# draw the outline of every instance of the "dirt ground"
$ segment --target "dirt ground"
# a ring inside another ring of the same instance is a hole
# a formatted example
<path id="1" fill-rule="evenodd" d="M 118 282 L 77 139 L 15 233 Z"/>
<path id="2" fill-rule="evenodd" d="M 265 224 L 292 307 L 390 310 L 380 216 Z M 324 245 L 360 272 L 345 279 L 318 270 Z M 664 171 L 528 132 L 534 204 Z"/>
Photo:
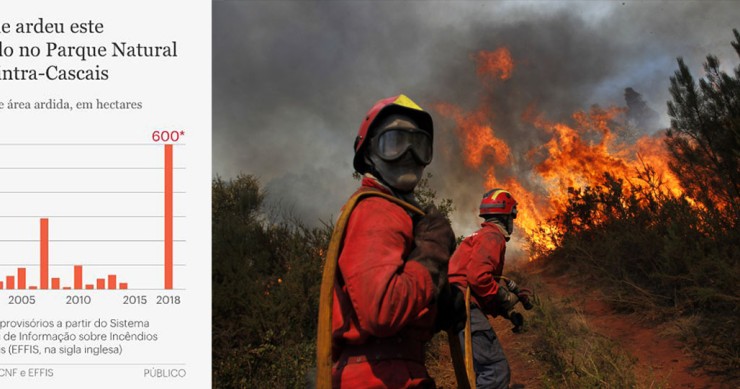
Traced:
<path id="1" fill-rule="evenodd" d="M 694 389 L 727 388 L 734 387 L 707 373 L 696 364 L 680 342 L 663 334 L 666 325 L 649 327 L 638 315 L 616 313 L 608 305 L 598 291 L 584 292 L 570 284 L 567 278 L 540 274 L 540 281 L 545 285 L 541 293 L 553 293 L 562 298 L 570 298 L 576 310 L 580 312 L 591 330 L 616 342 L 625 351 L 636 360 L 634 373 L 637 378 L 638 388 L 690 388 Z M 531 355 L 532 336 L 525 334 L 514 334 L 507 330 L 503 320 L 494 320 L 494 325 L 507 354 L 512 370 L 512 388 L 542 388 L 542 372 L 537 361 Z"/>
<path id="2" fill-rule="evenodd" d="M 597 291 L 575 294 L 576 289 L 572 287 L 567 279 L 542 274 L 538 276 L 543 285 L 538 292 L 554 294 L 561 298 L 570 298 L 571 303 L 577 311 L 581 313 L 590 330 L 611 339 L 636 360 L 634 372 L 638 382 L 638 388 L 672 388 L 713 389 L 734 388 L 735 386 L 722 381 L 719 377 L 712 376 L 701 369 L 686 351 L 681 343 L 663 334 L 667 325 L 650 327 L 637 316 L 616 313 L 606 304 Z M 516 334 L 511 331 L 512 325 L 506 320 L 499 318 L 491 321 L 504 349 L 511 367 L 512 379 L 510 389 L 544 388 L 545 366 L 534 357 L 535 334 L 528 332 Z M 451 363 L 442 361 L 449 361 L 449 352 L 446 347 L 441 347 L 439 364 L 428 367 L 440 388 L 452 388 L 456 387 Z"/>
<path id="3" fill-rule="evenodd" d="M 544 373 L 542 364 L 534 357 L 533 346 L 535 335 L 527 332 L 515 333 L 511 331 L 512 326 L 510 322 L 501 318 L 491 319 L 491 322 L 504 350 L 511 368 L 511 377 L 510 386 L 512 389 L 527 388 L 538 388 L 542 387 L 542 378 Z"/>
<path id="4" fill-rule="evenodd" d="M 731 388 L 717 377 L 713 377 L 697 366 L 696 362 L 688 353 L 680 342 L 664 334 L 664 330 L 669 323 L 657 326 L 650 326 L 636 314 L 620 314 L 613 311 L 604 300 L 598 291 L 592 291 L 580 296 L 573 294 L 576 289 L 569 287 L 568 279 L 544 276 L 542 280 L 549 288 L 562 297 L 571 297 L 576 307 L 583 315 L 591 330 L 616 342 L 628 353 L 636 359 L 635 372 L 640 387 L 683 388 Z"/>

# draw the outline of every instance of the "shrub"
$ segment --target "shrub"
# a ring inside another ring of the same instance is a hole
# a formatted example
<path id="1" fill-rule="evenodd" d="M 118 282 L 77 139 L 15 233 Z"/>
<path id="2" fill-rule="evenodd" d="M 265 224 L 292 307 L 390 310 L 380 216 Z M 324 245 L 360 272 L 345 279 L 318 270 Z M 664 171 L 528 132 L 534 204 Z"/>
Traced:
<path id="1" fill-rule="evenodd" d="M 218 178 L 213 180 L 212 230 L 213 248 L 213 386 L 220 388 L 303 387 L 305 372 L 314 364 L 316 324 L 323 252 L 328 243 L 331 227 L 309 228 L 295 220 L 271 224 L 264 219 L 261 207 L 265 196 L 254 176 L 241 175 L 226 182 Z"/>

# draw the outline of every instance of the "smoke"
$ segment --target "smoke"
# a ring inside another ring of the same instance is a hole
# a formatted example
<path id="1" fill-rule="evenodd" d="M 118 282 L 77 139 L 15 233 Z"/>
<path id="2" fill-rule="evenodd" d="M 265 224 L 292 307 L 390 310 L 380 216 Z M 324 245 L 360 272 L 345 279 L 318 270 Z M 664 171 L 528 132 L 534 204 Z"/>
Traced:
<path id="1" fill-rule="evenodd" d="M 457 208 L 452 221 L 458 235 L 473 232 L 478 222 L 476 210 L 484 189 L 484 174 L 464 165 L 454 121 L 433 109 L 440 103 L 451 103 L 468 113 L 485 106 L 490 113 L 487 118 L 497 137 L 508 143 L 517 170 L 509 172 L 526 181 L 529 175 L 523 154 L 548 140 L 550 136 L 521 118 L 531 109 L 554 121 L 568 121 L 573 112 L 592 106 L 626 106 L 625 89 L 636 91 L 646 116 L 654 111 L 648 131 L 667 126 L 666 106 L 669 78 L 676 69 L 675 57 L 683 56 L 697 77 L 706 54 L 714 54 L 731 67 L 736 61 L 729 43 L 740 11 L 734 2 L 611 2 L 605 3 L 573 2 L 253 2 L 215 1 L 213 5 L 213 173 L 226 178 L 242 173 L 258 175 L 268 191 L 268 201 L 285 205 L 308 224 L 331 220 L 358 183 L 352 177 L 352 144 L 363 115 L 380 98 L 406 93 L 435 117 L 435 158 L 427 170 L 434 174 L 432 182 L 440 197 L 452 198 Z M 474 56 L 480 51 L 491 51 L 506 46 L 516 64 L 508 80 L 479 79 Z"/>

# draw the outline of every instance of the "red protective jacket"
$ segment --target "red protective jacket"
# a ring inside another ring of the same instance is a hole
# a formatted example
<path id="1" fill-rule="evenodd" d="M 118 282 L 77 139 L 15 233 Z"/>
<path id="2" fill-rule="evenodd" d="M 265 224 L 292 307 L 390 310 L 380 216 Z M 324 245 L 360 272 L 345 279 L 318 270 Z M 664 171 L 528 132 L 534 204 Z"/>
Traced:
<path id="1" fill-rule="evenodd" d="M 464 291 L 468 285 L 471 290 L 471 300 L 478 305 L 484 313 L 493 314 L 495 310 L 494 298 L 498 291 L 499 286 L 496 279 L 502 275 L 505 259 L 506 242 L 508 234 L 501 225 L 491 222 L 485 222 L 480 229 L 462 242 L 450 259 L 448 270 L 449 282 L 459 287 Z"/>
<path id="2" fill-rule="evenodd" d="M 334 366 L 333 371 L 333 386 L 343 388 L 372 387 L 385 388 L 428 387 L 433 384 L 423 365 L 423 344 L 432 337 L 436 308 L 431 305 L 434 287 L 431 276 L 426 268 L 414 261 L 406 262 L 406 258 L 413 248 L 413 222 L 411 216 L 400 206 L 380 197 L 371 197 L 360 200 L 349 218 L 338 263 L 339 272 L 335 281 L 332 320 L 332 338 Z M 389 193 L 386 188 L 373 179 L 365 177 L 361 187 L 370 187 Z"/>

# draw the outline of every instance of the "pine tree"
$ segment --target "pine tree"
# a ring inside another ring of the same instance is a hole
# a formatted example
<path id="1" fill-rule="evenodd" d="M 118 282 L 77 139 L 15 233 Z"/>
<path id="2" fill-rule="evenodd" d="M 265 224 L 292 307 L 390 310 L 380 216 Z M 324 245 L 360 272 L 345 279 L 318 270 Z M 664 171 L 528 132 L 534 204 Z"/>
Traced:
<path id="1" fill-rule="evenodd" d="M 734 69 L 734 77 L 720 70 L 720 63 L 716 56 L 709 55 L 704 65 L 705 77 L 699 81 L 698 87 L 682 58 L 677 59 L 679 68 L 671 79 L 670 91 L 673 101 L 668 102 L 668 112 L 671 117 L 671 127 L 668 131 L 666 143 L 674 159 L 671 168 L 677 174 L 688 196 L 702 203 L 711 215 L 715 216 L 724 228 L 732 229 L 737 228 L 740 217 L 740 65 Z M 736 41 L 731 43 L 740 56 L 740 35 L 737 30 L 733 30 Z"/>

